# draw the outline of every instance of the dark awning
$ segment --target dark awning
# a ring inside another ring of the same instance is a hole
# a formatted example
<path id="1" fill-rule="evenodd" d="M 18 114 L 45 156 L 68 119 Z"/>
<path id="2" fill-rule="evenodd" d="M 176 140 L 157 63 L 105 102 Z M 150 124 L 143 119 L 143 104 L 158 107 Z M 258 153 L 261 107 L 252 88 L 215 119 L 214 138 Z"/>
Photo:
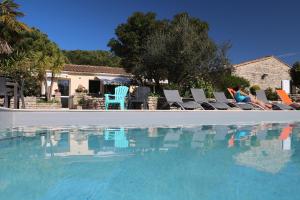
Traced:
<path id="1" fill-rule="evenodd" d="M 131 80 L 129 77 L 115 76 L 97 76 L 97 79 L 101 80 L 106 85 L 126 85 L 130 84 Z"/>

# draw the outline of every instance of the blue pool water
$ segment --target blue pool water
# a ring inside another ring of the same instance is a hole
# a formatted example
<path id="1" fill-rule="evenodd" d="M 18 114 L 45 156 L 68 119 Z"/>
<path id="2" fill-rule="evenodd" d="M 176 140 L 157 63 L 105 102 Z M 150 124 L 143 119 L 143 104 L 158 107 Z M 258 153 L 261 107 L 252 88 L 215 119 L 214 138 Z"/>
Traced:
<path id="1" fill-rule="evenodd" d="M 6 200 L 128 200 L 187 200 L 201 199 L 214 200 L 263 200 L 270 199 L 274 200 L 299 199 L 300 173 L 300 124 L 264 124 L 253 126 L 211 126 L 164 128 L 123 128 L 79 127 L 45 128 L 28 127 L 0 131 L 0 200 Z"/>

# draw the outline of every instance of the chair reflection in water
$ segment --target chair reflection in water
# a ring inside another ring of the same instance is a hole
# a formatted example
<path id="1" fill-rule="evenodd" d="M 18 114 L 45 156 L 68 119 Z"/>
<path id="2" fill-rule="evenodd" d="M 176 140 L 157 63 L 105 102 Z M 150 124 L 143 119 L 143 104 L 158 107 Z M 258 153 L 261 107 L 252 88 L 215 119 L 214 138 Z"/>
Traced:
<path id="1" fill-rule="evenodd" d="M 129 143 L 126 137 L 125 130 L 124 128 L 121 128 L 117 129 L 105 129 L 104 138 L 107 141 L 113 140 L 114 142 L 114 146 L 117 148 L 127 148 L 129 145 Z"/>
<path id="2" fill-rule="evenodd" d="M 178 148 L 179 146 L 180 136 L 181 138 L 182 133 L 182 129 L 180 128 L 170 128 L 172 129 L 168 129 L 168 131 L 165 136 L 164 138 L 163 149 L 167 150 L 173 148 Z"/>

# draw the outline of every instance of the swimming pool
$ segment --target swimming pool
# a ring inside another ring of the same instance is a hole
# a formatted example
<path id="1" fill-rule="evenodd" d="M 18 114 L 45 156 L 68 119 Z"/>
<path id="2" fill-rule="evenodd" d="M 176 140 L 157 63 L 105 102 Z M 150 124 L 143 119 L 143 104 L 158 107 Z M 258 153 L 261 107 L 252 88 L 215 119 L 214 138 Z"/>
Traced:
<path id="1" fill-rule="evenodd" d="M 62 200 L 137 199 L 156 199 L 160 200 L 179 199 L 273 199 L 294 199 L 299 195 L 300 175 L 300 123 L 284 124 L 269 124 L 229 126 L 197 126 L 168 128 L 164 127 L 140 128 L 106 128 L 94 126 L 78 127 L 74 126 L 58 127 L 28 127 L 0 130 L 0 199 L 11 200 Z"/>

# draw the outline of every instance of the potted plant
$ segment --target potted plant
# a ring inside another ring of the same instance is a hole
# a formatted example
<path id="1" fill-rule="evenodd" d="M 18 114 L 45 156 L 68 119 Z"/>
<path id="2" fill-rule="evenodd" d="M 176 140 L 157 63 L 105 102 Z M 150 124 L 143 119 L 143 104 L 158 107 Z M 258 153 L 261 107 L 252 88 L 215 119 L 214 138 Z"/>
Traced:
<path id="1" fill-rule="evenodd" d="M 149 97 L 148 98 L 148 102 L 149 110 L 157 110 L 158 106 L 158 103 L 160 95 L 156 93 L 150 93 Z"/>
<path id="2" fill-rule="evenodd" d="M 77 88 L 76 90 L 75 88 L 75 92 L 78 93 L 87 93 L 88 92 L 86 88 L 80 84 L 79 84 Z"/>
<path id="3" fill-rule="evenodd" d="M 81 109 L 85 108 L 88 101 L 85 97 L 86 96 L 83 96 L 78 100 L 77 109 Z"/>

